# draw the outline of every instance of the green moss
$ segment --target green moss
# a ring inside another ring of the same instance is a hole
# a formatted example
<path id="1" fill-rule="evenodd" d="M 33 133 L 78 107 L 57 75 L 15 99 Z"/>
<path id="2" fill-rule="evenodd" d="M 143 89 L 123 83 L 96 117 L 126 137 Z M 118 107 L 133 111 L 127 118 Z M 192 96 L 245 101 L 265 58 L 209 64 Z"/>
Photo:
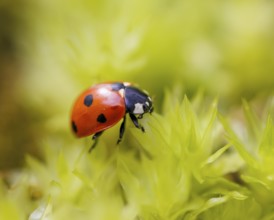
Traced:
<path id="1" fill-rule="evenodd" d="M 271 147 L 273 143 L 273 125 L 270 115 L 266 121 L 257 121 L 245 101 L 243 105 L 248 124 L 259 123 L 256 137 L 252 137 L 252 143 L 258 143 L 258 146 L 250 149 L 244 144 L 249 143 L 249 136 L 242 137 L 229 125 L 228 120 L 218 114 L 217 101 L 204 102 L 201 93 L 191 102 L 185 96 L 181 103 L 170 94 L 165 97 L 165 105 L 169 105 L 173 108 L 166 108 L 162 115 L 154 113 L 145 117 L 142 121 L 146 129 L 146 134 L 136 130 L 132 125 L 128 125 L 130 139 L 128 138 L 119 146 L 113 146 L 112 150 L 106 145 L 106 141 L 102 138 L 97 147 L 92 153 L 88 154 L 89 143 L 82 144 L 78 141 L 74 141 L 75 145 L 67 148 L 64 144 L 57 147 L 48 143 L 44 145 L 45 162 L 40 162 L 32 157 L 27 157 L 27 167 L 18 175 L 14 185 L 8 190 L 5 185 L 1 185 L 1 218 L 7 218 L 20 219 L 24 216 L 31 214 L 31 219 L 36 219 L 35 215 L 40 215 L 50 219 L 73 219 L 78 218 L 87 219 L 91 218 L 100 219 L 209 219 L 217 218 L 226 219 L 238 219 L 248 216 L 252 219 L 269 218 L 273 215 L 271 207 L 273 202 L 273 189 Z M 251 135 L 255 132 L 249 129 Z"/>
<path id="2" fill-rule="evenodd" d="M 273 87 L 274 83 L 273 38 L 273 3 L 269 1 L 184 1 L 127 1 L 123 0 L 81 1 L 25 1 L 15 0 L 17 4 L 6 1 L 0 4 L 0 11 L 8 11 L 3 17 L 15 16 L 15 27 L 0 29 L 0 38 L 11 35 L 16 47 L 13 52 L 17 59 L 20 72 L 14 77 L 9 71 L 0 83 L 8 79 L 6 89 L 1 89 L 0 96 L 3 109 L 1 115 L 4 122 L 1 127 L 0 154 L 8 164 L 18 164 L 19 158 L 25 157 L 25 165 L 14 171 L 10 170 L 0 172 L 0 219 L 100 219 L 135 220 L 166 219 L 170 220 L 191 219 L 273 219 L 274 189 L 274 158 Z M 116 145 L 119 123 L 104 133 L 94 151 L 87 153 L 92 141 L 88 139 L 75 139 L 70 130 L 69 124 L 70 110 L 74 100 L 83 89 L 99 81 L 130 81 L 149 91 L 155 104 L 155 112 L 151 115 L 145 115 L 141 122 L 146 130 L 145 134 L 135 128 L 129 120 L 124 138 L 120 145 Z M 37 152 L 37 145 L 41 152 L 40 157 L 22 154 L 23 145 L 31 152 Z M 0 63 L 4 63 L 7 67 L 15 65 L 6 62 L 0 47 Z M 7 36 L 5 30 L 10 30 Z"/>

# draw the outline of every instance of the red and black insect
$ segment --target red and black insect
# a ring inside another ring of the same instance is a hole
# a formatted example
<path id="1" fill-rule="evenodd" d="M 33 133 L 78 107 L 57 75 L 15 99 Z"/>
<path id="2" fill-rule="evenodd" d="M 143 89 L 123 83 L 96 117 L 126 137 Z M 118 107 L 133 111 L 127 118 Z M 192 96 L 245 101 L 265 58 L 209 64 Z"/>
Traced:
<path id="1" fill-rule="evenodd" d="M 132 121 L 136 127 L 144 132 L 144 128 L 139 123 L 138 119 L 142 118 L 143 114 L 148 113 L 152 113 L 153 109 L 153 105 L 152 100 L 146 93 L 129 83 L 123 82 L 117 82 L 113 83 L 105 83 L 94 85 L 82 93 L 78 98 L 73 106 L 71 118 L 71 125 L 73 130 L 77 137 L 83 137 L 93 135 L 94 143 L 90 149 L 90 151 L 95 147 L 99 136 L 107 129 L 113 126 L 123 118 L 120 128 L 119 138 L 118 139 L 117 144 L 121 141 L 125 130 L 126 114 L 128 113 Z"/>

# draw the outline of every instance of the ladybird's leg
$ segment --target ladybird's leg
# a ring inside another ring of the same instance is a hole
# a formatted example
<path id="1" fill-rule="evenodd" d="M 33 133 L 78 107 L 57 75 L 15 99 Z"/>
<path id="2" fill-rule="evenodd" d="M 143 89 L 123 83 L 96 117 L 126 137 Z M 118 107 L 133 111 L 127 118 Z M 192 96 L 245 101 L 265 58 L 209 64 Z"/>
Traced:
<path id="1" fill-rule="evenodd" d="M 143 126 L 140 125 L 138 121 L 138 120 L 134 114 L 129 114 L 131 119 L 134 124 L 136 128 L 138 128 L 142 130 L 142 132 L 145 132 L 145 128 L 144 130 Z"/>
<path id="2" fill-rule="evenodd" d="M 117 143 L 118 145 L 120 143 L 123 137 L 125 129 L 126 118 L 126 114 L 123 119 L 122 123 L 120 127 L 119 137 Z"/>
<path id="3" fill-rule="evenodd" d="M 98 138 L 102 135 L 103 131 L 101 131 L 96 133 L 95 133 L 92 138 L 92 139 L 94 142 L 90 148 L 89 151 L 89 153 L 95 148 L 98 142 Z"/>

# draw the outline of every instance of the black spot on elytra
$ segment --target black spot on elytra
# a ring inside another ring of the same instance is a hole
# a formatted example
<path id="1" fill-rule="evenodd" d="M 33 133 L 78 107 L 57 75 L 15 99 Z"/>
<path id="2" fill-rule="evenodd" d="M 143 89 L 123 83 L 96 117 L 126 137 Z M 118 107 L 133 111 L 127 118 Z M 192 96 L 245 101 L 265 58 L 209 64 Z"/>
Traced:
<path id="1" fill-rule="evenodd" d="M 110 86 L 112 86 L 112 90 L 115 91 L 119 91 L 121 89 L 125 88 L 124 84 L 120 83 L 114 83 Z"/>
<path id="2" fill-rule="evenodd" d="M 97 121 L 101 123 L 105 123 L 107 120 L 104 114 L 100 114 L 97 118 Z"/>
<path id="3" fill-rule="evenodd" d="M 84 105 L 88 107 L 92 105 L 93 101 L 93 96 L 94 95 L 90 94 L 86 96 L 84 100 Z"/>
<path id="4" fill-rule="evenodd" d="M 72 125 L 71 123 L 73 131 L 74 131 L 76 134 L 78 130 L 76 125 L 74 121 L 72 121 Z"/>

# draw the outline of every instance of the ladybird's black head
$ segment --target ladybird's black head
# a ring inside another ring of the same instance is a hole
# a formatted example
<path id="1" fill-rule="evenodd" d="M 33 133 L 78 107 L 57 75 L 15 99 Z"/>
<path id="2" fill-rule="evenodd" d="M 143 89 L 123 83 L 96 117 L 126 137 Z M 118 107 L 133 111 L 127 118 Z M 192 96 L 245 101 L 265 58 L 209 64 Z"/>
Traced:
<path id="1" fill-rule="evenodd" d="M 141 118 L 143 114 L 148 113 L 152 113 L 153 109 L 153 104 L 151 98 L 144 92 L 135 87 L 131 86 L 127 86 L 125 89 L 125 102 L 127 110 L 128 113 L 136 115 L 139 115 L 139 118 Z"/>

